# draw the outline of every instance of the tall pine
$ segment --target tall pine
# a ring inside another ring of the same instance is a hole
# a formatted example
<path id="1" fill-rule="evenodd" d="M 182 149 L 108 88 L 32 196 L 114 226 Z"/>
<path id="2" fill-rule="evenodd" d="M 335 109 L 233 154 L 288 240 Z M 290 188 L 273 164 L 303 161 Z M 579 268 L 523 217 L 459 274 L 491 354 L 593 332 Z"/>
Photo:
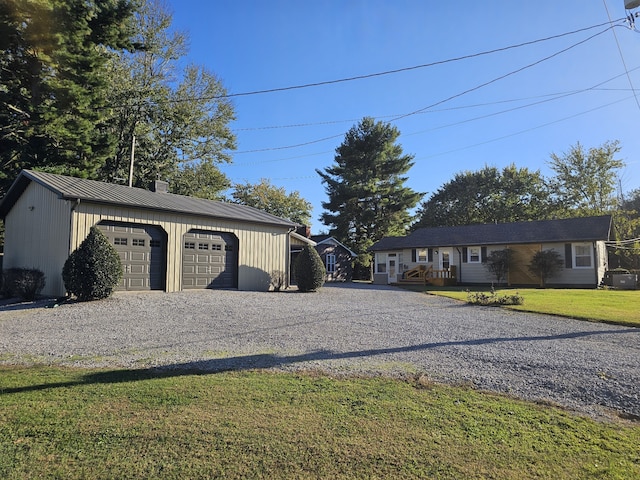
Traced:
<path id="1" fill-rule="evenodd" d="M 400 133 L 396 127 L 384 122 L 376 122 L 373 118 L 365 117 L 347 132 L 343 142 L 336 150 L 335 163 L 322 171 L 316 170 L 321 177 L 329 200 L 321 204 L 326 211 L 321 215 L 321 219 L 330 229 L 331 234 L 358 254 L 357 267 L 368 269 L 371 259 L 367 249 L 384 236 L 405 234 L 411 220 L 409 210 L 416 206 L 422 195 L 405 186 L 406 174 L 413 165 L 413 156 L 404 154 L 401 146 L 396 143 Z"/>
<path id="2" fill-rule="evenodd" d="M 130 47 L 131 20 L 135 5 L 134 0 L 0 0 L 0 113 L 0 197 L 23 168 L 37 168 L 91 178 L 113 150 L 113 143 L 105 129 L 105 120 L 109 114 L 106 94 L 109 87 L 104 68 L 108 59 L 114 50 Z"/>

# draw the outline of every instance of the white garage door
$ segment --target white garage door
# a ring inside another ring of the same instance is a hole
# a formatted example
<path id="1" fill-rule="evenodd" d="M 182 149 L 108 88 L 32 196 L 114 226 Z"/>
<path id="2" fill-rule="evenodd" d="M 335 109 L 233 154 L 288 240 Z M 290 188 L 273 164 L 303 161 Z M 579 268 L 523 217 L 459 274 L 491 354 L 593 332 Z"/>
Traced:
<path id="1" fill-rule="evenodd" d="M 237 240 L 233 234 L 222 232 L 192 231 L 184 234 L 183 251 L 182 284 L 183 289 L 228 288 L 237 288 L 238 255 Z"/>
<path id="2" fill-rule="evenodd" d="M 165 290 L 166 240 L 162 230 L 157 227 L 145 225 L 110 222 L 101 222 L 98 226 L 118 252 L 123 266 L 123 277 L 118 288 L 120 290 Z"/>

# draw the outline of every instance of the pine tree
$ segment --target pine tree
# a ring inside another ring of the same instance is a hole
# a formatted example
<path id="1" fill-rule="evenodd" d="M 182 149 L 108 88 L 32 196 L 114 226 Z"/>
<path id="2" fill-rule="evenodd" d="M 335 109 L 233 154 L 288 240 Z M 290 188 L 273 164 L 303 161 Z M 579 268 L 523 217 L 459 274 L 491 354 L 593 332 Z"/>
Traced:
<path id="1" fill-rule="evenodd" d="M 80 0 L 3 0 L 0 4 L 0 86 L 0 154 L 0 197 L 23 168 L 38 168 L 90 178 L 113 152 L 113 143 L 104 126 L 109 113 L 106 107 L 109 86 L 105 73 L 106 62 L 115 50 L 130 47 L 130 20 L 135 4 L 133 0 L 106 0 L 99 2 Z"/>
<path id="2" fill-rule="evenodd" d="M 403 185 L 408 178 L 404 176 L 413 165 L 413 156 L 404 154 L 401 146 L 395 143 L 400 134 L 398 129 L 385 122 L 375 122 L 372 118 L 366 117 L 348 131 L 343 142 L 336 150 L 335 163 L 323 171 L 315 170 L 322 178 L 329 200 L 321 204 L 326 211 L 320 218 L 330 229 L 331 234 L 358 254 L 357 264 L 367 268 L 371 261 L 366 249 L 384 236 L 405 234 L 411 220 L 409 210 L 415 206 L 422 195 Z"/>

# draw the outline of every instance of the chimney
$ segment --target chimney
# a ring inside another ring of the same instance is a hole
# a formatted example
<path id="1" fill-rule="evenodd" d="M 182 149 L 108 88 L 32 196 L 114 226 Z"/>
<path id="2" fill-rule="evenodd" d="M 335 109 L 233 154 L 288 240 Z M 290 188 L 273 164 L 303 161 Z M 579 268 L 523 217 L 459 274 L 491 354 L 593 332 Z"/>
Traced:
<path id="1" fill-rule="evenodd" d="M 155 180 L 152 189 L 152 191 L 159 193 L 168 193 L 169 182 L 159 180 Z"/>
<path id="2" fill-rule="evenodd" d="M 308 226 L 302 225 L 296 229 L 296 233 L 303 236 L 307 238 L 311 238 L 311 230 L 310 226 Z"/>

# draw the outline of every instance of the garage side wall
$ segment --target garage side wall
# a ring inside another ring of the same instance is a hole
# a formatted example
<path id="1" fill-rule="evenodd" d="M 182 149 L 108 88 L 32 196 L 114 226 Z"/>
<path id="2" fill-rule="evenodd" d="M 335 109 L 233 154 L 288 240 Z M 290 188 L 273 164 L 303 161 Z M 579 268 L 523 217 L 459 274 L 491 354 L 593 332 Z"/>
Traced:
<path id="1" fill-rule="evenodd" d="M 167 234 L 167 251 L 166 288 L 169 292 L 182 290 L 182 257 L 184 234 L 193 229 L 212 232 L 232 232 L 238 239 L 238 290 L 269 290 L 270 273 L 276 270 L 286 271 L 288 251 L 288 229 L 284 227 L 247 223 L 221 219 L 213 219 L 197 216 L 181 215 L 165 212 L 113 206 L 109 206 L 81 203 L 74 213 L 72 240 L 75 249 L 86 237 L 91 227 L 103 220 L 160 226 Z"/>
<path id="2" fill-rule="evenodd" d="M 62 269 L 69 254 L 69 234 L 71 202 L 60 199 L 56 194 L 32 181 L 7 215 L 5 223 L 4 269 L 13 268 L 37 268 L 45 274 L 46 284 L 41 294 L 49 296 L 62 296 L 65 292 L 62 276 Z"/>

